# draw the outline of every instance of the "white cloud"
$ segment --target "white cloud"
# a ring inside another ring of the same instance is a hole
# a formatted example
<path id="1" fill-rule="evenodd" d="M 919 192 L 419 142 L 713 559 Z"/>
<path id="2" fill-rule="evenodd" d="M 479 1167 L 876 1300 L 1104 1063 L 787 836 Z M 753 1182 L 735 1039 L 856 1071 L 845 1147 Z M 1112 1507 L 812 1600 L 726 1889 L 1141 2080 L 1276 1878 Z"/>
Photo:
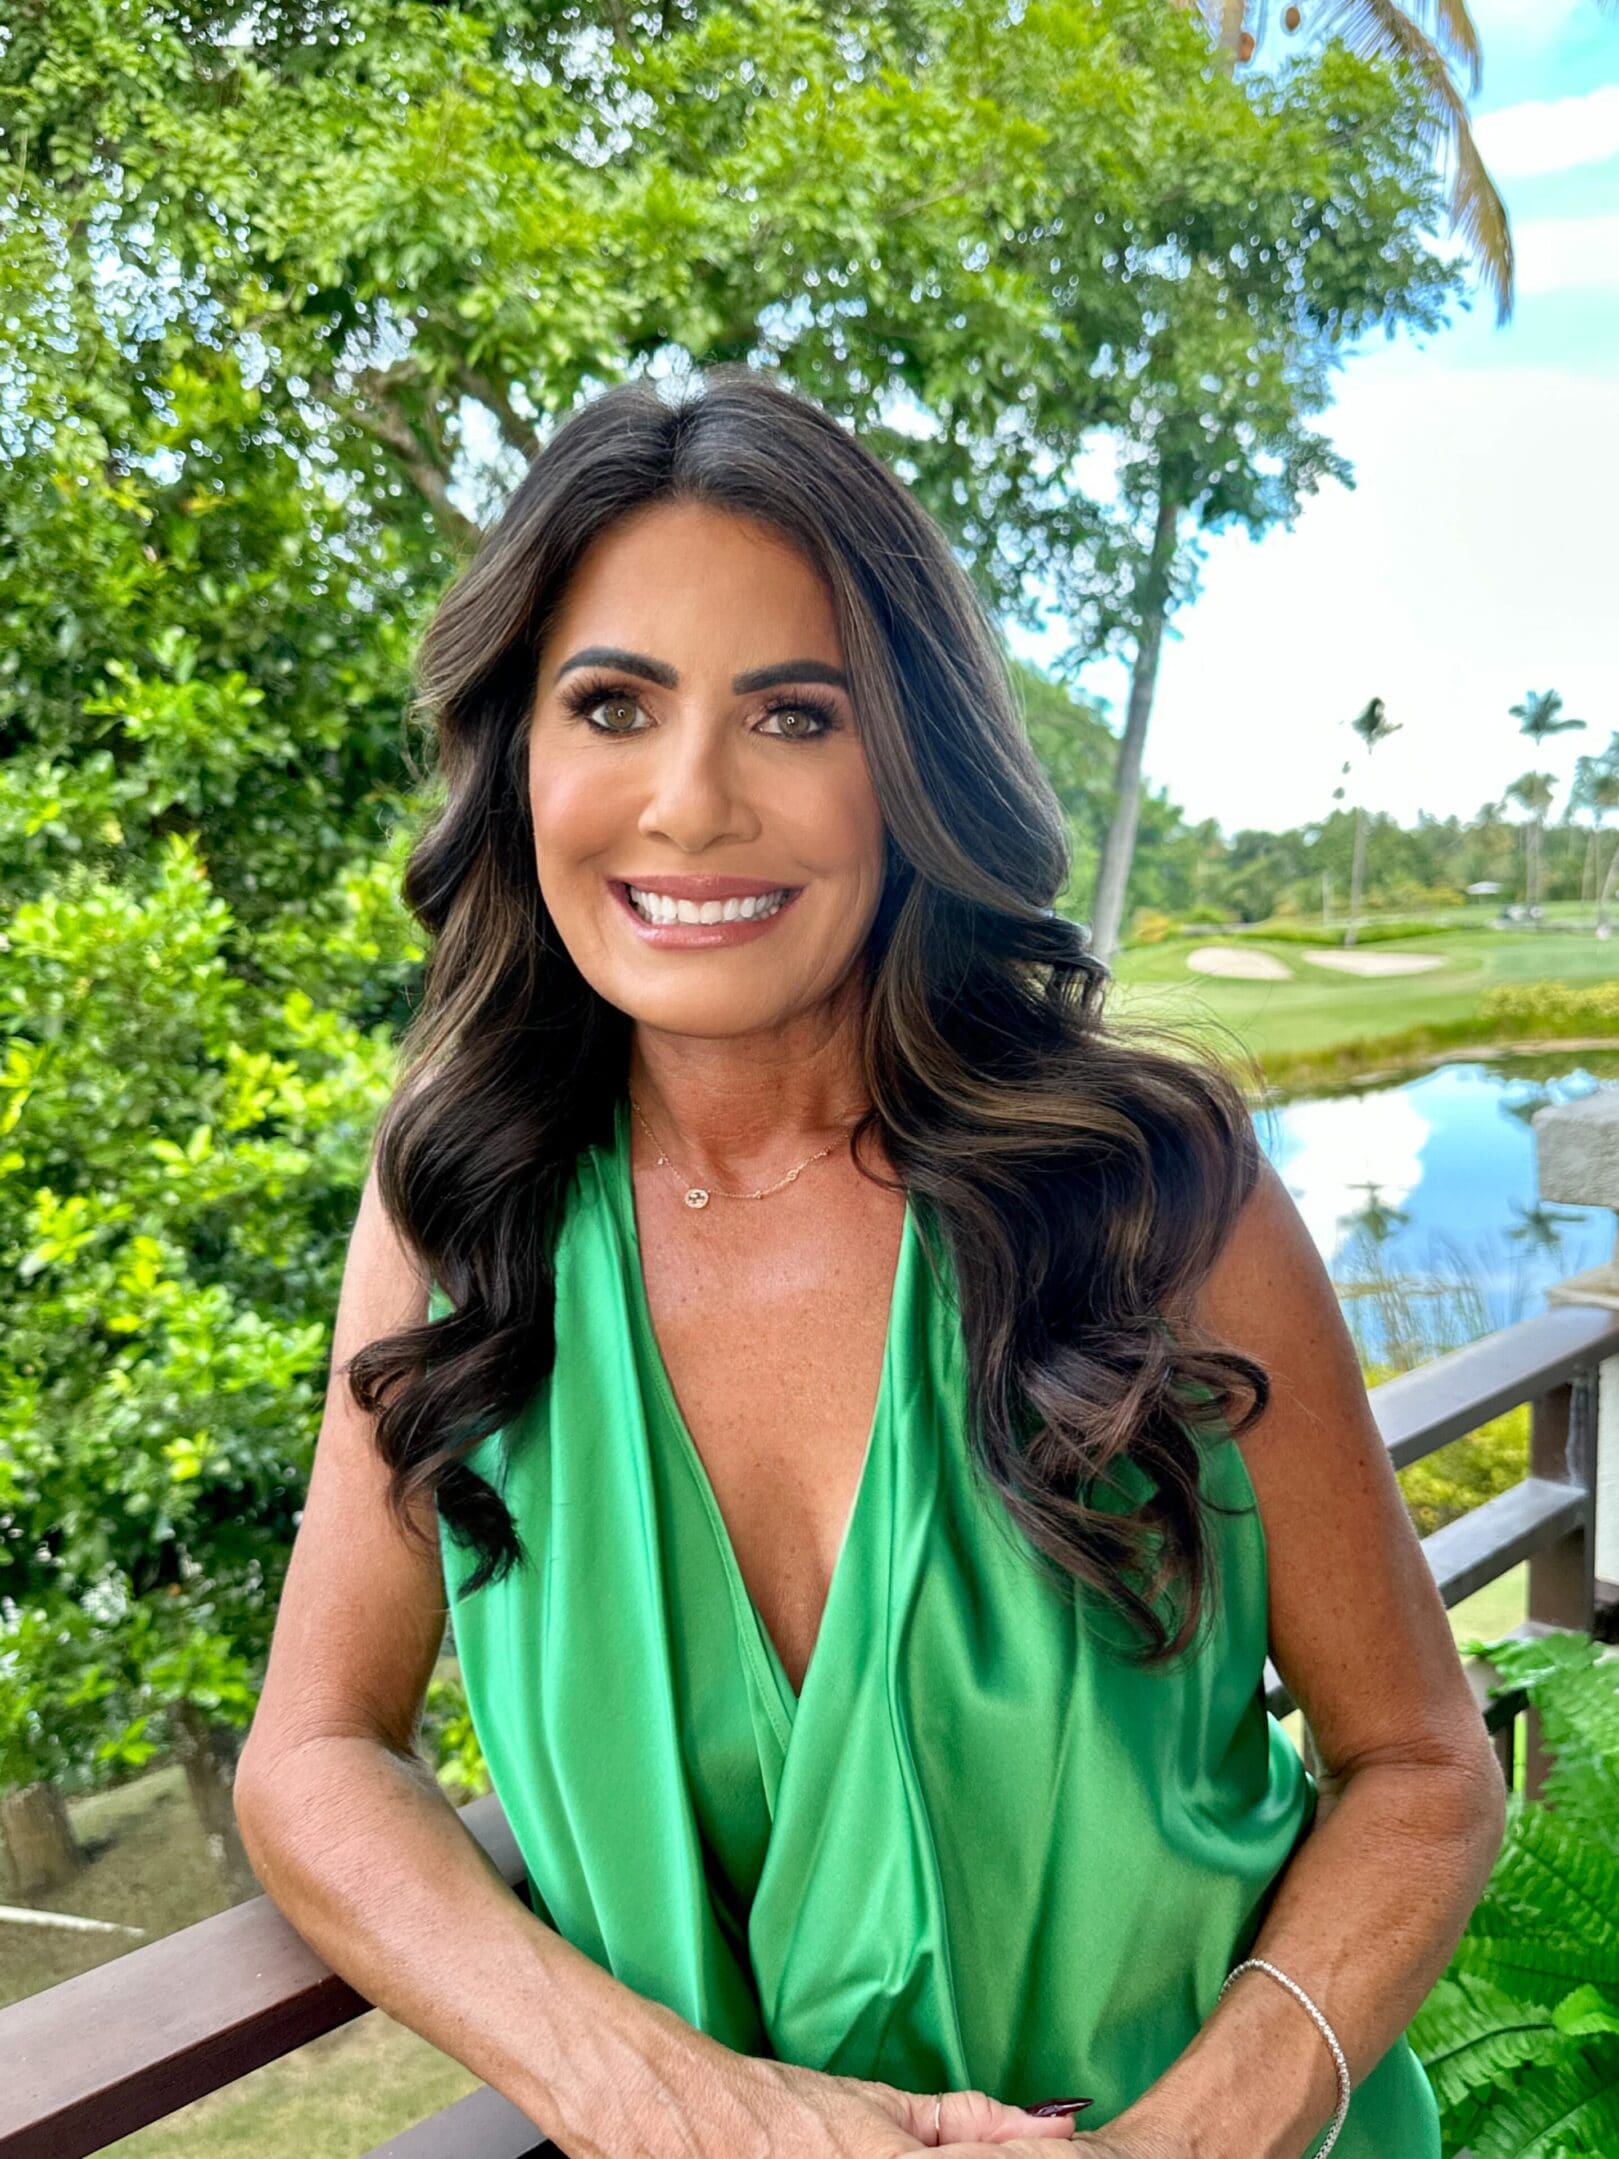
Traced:
<path id="1" fill-rule="evenodd" d="M 1419 809 L 1468 817 L 1533 763 L 1567 780 L 1577 754 L 1602 750 L 1619 722 L 1619 649 L 1611 633 L 1614 502 L 1619 501 L 1619 384 L 1551 369 L 1390 369 L 1365 358 L 1326 424 L 1356 469 L 1355 490 L 1330 485 L 1306 503 L 1297 524 L 1254 543 L 1239 531 L 1211 537 L 1201 595 L 1165 645 L 1145 763 L 1150 783 L 1166 786 L 1192 817 L 1216 816 L 1224 827 L 1286 827 L 1327 813 L 1343 759 L 1353 751 L 1353 783 L 1371 804 L 1413 821 Z M 1534 751 L 1508 710 L 1531 689 L 1557 688 L 1567 713 L 1590 723 Z M 1376 694 L 1403 729 L 1368 758 L 1346 724 Z M 1080 687 L 1108 699 L 1117 724 L 1128 682 L 1123 667 L 1114 661 L 1088 670 Z"/>
<path id="2" fill-rule="evenodd" d="M 1585 216 L 1533 218 L 1516 221 L 1512 227 L 1516 261 L 1516 288 L 1520 297 L 1579 288 L 1619 291 L 1619 212 Z"/>
<path id="3" fill-rule="evenodd" d="M 1619 86 L 1619 82 L 1567 97 L 1526 102 L 1480 115 L 1473 124 L 1473 133 L 1492 175 L 1499 181 L 1559 173 L 1619 157 Z"/>
<path id="4" fill-rule="evenodd" d="M 1422 1181 L 1422 1153 L 1431 1135 L 1429 1118 L 1413 1090 L 1388 1090 L 1289 1103 L 1273 1157 L 1319 1252 L 1330 1264 L 1347 1240 L 1346 1222 L 1366 1207 L 1370 1185 L 1384 1204 L 1400 1208 L 1409 1200 Z"/>

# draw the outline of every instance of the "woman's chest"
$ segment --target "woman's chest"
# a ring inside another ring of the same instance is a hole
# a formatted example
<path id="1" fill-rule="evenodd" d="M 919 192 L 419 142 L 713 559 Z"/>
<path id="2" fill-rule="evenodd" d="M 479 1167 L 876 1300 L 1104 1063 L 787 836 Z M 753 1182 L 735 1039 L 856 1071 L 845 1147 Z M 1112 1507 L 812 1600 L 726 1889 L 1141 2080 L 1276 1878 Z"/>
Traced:
<path id="1" fill-rule="evenodd" d="M 845 1533 L 858 1495 L 883 1387 L 904 1203 L 898 1195 L 879 1194 L 884 1202 L 796 1247 L 763 1240 L 752 1250 L 733 1241 L 702 1248 L 643 1230 L 641 1263 L 653 1337 L 647 1354 L 661 1363 L 680 1420 L 723 1522 L 737 1567 L 796 1692 L 808 1667 Z"/>

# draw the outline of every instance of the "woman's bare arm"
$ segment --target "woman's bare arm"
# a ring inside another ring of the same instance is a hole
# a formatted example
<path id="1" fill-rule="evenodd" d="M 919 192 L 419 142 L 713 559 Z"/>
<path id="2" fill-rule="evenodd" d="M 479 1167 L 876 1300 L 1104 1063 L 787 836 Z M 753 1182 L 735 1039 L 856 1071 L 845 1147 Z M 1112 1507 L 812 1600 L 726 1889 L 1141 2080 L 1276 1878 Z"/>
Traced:
<path id="1" fill-rule="evenodd" d="M 727 2051 L 672 2012 L 623 1985 L 525 1908 L 464 1825 L 417 1749 L 420 1711 L 448 1618 L 436 1534 L 419 1550 L 403 1536 L 384 1503 L 386 1472 L 343 1372 L 361 1343 L 425 1318 L 426 1294 L 368 1178 L 349 1250 L 334 1337 L 332 1371 L 309 1491 L 282 1595 L 263 1695 L 235 1777 L 236 1810 L 248 1855 L 267 1894 L 323 1959 L 366 1998 L 470 2068 L 579 2159 L 644 2150 L 640 2125 L 659 2118 L 674 2091 L 701 2093 Z"/>
<path id="2" fill-rule="evenodd" d="M 1271 1404 L 1240 1443 L 1267 1539 L 1270 1644 L 1277 1669 L 1306 1716 L 1324 1764 L 1313 1826 L 1285 1868 L 1252 1949 L 1304 1988 L 1334 2028 L 1357 2086 L 1405 2029 L 1444 1969 L 1491 1872 L 1506 1822 L 1505 1785 L 1363 1384 L 1358 1357 L 1329 1276 L 1285 1183 L 1268 1164 L 1198 1299 L 1198 1317 L 1216 1338 L 1256 1356 L 1272 1378 Z M 1169 2126 L 1189 2159 L 1262 2159 L 1298 2153 L 1330 2120 L 1338 2092 L 1333 2059 L 1313 2019 L 1268 1973 L 1239 1978 L 1187 2049 L 1114 2127 Z"/>

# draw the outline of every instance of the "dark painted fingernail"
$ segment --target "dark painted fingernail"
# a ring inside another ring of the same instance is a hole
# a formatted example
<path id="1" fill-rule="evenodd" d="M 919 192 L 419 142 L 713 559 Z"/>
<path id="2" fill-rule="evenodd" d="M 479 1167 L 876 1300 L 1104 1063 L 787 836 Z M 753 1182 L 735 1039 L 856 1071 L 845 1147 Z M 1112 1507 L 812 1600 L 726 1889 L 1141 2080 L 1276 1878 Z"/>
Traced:
<path id="1" fill-rule="evenodd" d="M 1022 2110 L 1036 2116 L 1052 2116 L 1082 2109 L 1094 2102 L 1089 2096 L 1076 2098 L 1049 2100 Z"/>

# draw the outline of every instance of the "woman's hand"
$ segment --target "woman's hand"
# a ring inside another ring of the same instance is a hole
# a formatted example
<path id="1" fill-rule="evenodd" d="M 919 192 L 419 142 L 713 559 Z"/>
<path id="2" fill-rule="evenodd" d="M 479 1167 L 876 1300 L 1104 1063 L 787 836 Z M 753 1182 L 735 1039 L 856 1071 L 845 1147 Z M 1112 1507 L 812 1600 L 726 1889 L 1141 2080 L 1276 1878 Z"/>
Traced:
<path id="1" fill-rule="evenodd" d="M 749 2149 L 758 2149 L 758 2129 L 765 2130 L 764 2150 L 783 2159 L 900 2159 L 900 2155 L 942 2147 L 960 2154 L 963 2150 L 1046 2155 L 1052 2142 L 1069 2142 L 1074 2116 L 1041 2118 L 973 2089 L 942 2094 L 937 2140 L 934 2133 L 935 2094 L 913 2094 L 879 2082 L 836 2076 L 779 2061 L 732 2055 L 724 2068 L 728 2089 L 711 2108 L 705 2101 L 702 2113 L 716 2124 L 715 2159 L 740 2147 L 732 2131 L 744 2121 L 750 2125 Z"/>
<path id="2" fill-rule="evenodd" d="M 1083 2132 L 1068 2141 L 1070 2151 L 1083 2151 L 1091 2159 L 1185 2159 L 1187 2147 L 1158 2130 L 1134 2129 L 1123 2120 L 1095 2132 Z M 940 2159 L 987 2159 L 992 2151 L 995 2159 L 1050 2159 L 1043 2146 L 1026 2139 L 1026 2132 L 1018 2132 L 1012 2141 L 983 2139 L 939 2146 Z"/>

